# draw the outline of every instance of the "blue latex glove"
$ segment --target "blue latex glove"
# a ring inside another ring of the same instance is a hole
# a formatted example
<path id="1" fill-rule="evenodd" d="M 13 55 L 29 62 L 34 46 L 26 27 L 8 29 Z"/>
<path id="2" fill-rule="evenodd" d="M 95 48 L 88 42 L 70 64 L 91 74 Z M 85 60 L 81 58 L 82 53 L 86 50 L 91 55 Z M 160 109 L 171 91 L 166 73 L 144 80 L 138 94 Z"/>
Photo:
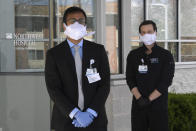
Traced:
<path id="1" fill-rule="evenodd" d="M 77 121 L 76 123 L 75 126 L 79 126 L 77 123 L 78 122 L 81 126 L 85 128 L 89 126 L 93 121 L 94 117 L 91 113 L 87 112 L 83 112 L 79 111 L 74 115 L 76 116 L 74 116 Z"/>
<path id="2" fill-rule="evenodd" d="M 82 128 L 82 126 L 75 118 L 72 123 L 72 124 L 75 126 L 73 127 Z"/>

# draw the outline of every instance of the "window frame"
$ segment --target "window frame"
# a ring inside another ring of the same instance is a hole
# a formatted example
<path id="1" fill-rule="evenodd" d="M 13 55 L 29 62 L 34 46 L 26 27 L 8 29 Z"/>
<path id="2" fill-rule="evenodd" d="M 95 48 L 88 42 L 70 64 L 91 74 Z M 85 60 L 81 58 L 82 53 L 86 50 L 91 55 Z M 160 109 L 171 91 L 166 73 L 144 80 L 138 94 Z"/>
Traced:
<path id="1" fill-rule="evenodd" d="M 169 39 L 165 40 L 157 40 L 157 42 L 164 42 L 165 48 L 166 49 L 168 49 L 168 44 L 169 42 L 173 42 L 177 44 L 178 45 L 177 54 L 178 61 L 176 62 L 174 63 L 176 63 L 176 67 L 179 68 L 185 68 L 186 65 L 188 69 L 189 68 L 196 67 L 196 61 L 192 61 L 182 62 L 181 58 L 182 60 L 181 47 L 182 43 L 188 43 L 186 42 L 192 43 L 196 43 L 196 39 L 194 40 L 189 40 L 183 39 L 183 41 L 180 37 L 181 33 L 181 26 L 180 11 L 181 13 L 180 7 L 181 5 L 180 0 L 176 0 L 176 22 L 177 36 L 175 41 L 174 39 L 168 40 Z M 144 16 L 144 20 L 147 20 L 148 18 L 148 2 L 145 0 L 143 0 L 143 8 Z M 135 40 L 131 39 L 131 42 L 140 42 L 139 40 Z"/>

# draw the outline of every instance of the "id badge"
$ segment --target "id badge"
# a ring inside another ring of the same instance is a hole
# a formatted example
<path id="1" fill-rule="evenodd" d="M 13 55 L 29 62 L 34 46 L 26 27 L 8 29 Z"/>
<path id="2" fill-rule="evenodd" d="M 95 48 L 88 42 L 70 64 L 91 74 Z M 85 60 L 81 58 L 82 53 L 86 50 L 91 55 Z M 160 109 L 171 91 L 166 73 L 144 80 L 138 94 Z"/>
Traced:
<path id="1" fill-rule="evenodd" d="M 93 74 L 94 73 L 93 69 L 89 68 L 86 70 L 86 76 L 89 75 Z"/>
<path id="2" fill-rule="evenodd" d="M 98 81 L 102 79 L 101 78 L 99 74 L 100 73 L 92 73 L 94 74 L 87 75 L 87 76 L 89 83 L 93 83 Z"/>
<path id="3" fill-rule="evenodd" d="M 148 66 L 146 65 L 139 65 L 138 70 L 140 73 L 147 73 L 148 69 Z"/>
<path id="4" fill-rule="evenodd" d="M 95 68 L 88 68 L 86 72 L 86 76 L 89 75 L 97 73 L 97 69 Z"/>

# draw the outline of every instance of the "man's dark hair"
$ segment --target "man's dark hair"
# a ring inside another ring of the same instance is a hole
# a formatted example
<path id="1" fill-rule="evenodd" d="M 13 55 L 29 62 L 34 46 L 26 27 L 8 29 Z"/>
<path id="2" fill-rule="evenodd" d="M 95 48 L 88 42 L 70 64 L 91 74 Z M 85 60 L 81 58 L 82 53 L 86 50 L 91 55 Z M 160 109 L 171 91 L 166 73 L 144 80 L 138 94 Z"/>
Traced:
<path id="1" fill-rule="evenodd" d="M 63 17 L 63 23 L 65 23 L 66 25 L 67 16 L 72 13 L 76 13 L 80 12 L 83 13 L 84 17 L 85 15 L 85 19 L 87 22 L 87 16 L 84 10 L 78 7 L 74 6 L 70 7 L 69 8 L 65 10 Z"/>
<path id="2" fill-rule="evenodd" d="M 156 22 L 154 22 L 151 20 L 145 20 L 140 24 L 139 29 L 139 33 L 141 33 L 141 28 L 142 26 L 151 24 L 153 27 L 154 31 L 158 32 L 157 31 L 157 27 L 155 23 Z"/>

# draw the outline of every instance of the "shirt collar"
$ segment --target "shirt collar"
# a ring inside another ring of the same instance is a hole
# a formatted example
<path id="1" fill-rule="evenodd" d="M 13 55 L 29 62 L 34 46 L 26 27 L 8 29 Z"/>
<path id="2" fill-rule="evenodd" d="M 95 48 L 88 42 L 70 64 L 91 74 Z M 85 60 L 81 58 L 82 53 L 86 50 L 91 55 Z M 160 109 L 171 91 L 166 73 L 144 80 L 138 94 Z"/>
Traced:
<path id="1" fill-rule="evenodd" d="M 67 39 L 68 44 L 71 49 L 73 46 L 75 46 L 75 44 L 71 42 L 71 41 Z M 83 38 L 77 45 L 81 47 L 83 47 Z"/>

